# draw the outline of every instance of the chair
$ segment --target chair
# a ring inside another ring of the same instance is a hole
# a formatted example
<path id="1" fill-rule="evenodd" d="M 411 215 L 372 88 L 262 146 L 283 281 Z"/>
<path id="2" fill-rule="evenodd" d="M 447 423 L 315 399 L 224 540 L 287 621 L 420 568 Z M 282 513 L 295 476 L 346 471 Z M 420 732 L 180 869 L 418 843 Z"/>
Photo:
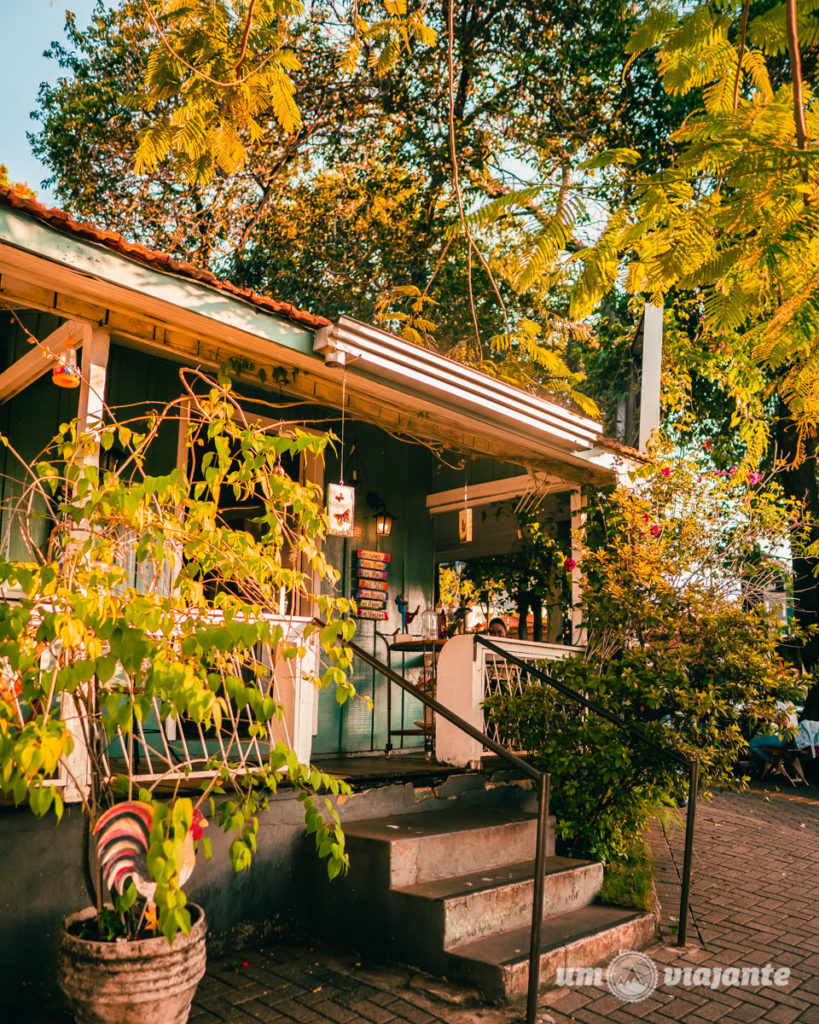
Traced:
<path id="1" fill-rule="evenodd" d="M 755 748 L 767 758 L 761 777 L 762 781 L 770 775 L 781 774 L 793 787 L 798 780 L 807 785 L 807 780 L 800 759 L 802 748 L 796 745 L 793 739 L 789 739 L 786 743 L 779 745 L 772 745 L 760 744 Z M 788 767 L 794 772 L 795 778 L 789 774 Z"/>

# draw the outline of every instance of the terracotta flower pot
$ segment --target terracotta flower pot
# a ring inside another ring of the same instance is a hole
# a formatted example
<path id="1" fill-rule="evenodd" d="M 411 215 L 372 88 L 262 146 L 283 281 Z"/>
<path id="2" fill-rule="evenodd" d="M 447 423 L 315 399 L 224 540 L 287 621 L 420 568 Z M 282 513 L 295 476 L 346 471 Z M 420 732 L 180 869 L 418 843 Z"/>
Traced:
<path id="1" fill-rule="evenodd" d="M 205 946 L 206 924 L 203 910 L 195 904 L 189 904 L 193 928 L 188 936 L 178 932 L 171 946 L 163 936 L 146 940 L 105 942 L 82 939 L 68 932 L 71 925 L 94 917 L 97 911 L 90 907 L 66 918 L 58 955 L 58 980 L 75 1016 L 76 1024 L 186 1024 L 196 988 L 205 971 Z"/>

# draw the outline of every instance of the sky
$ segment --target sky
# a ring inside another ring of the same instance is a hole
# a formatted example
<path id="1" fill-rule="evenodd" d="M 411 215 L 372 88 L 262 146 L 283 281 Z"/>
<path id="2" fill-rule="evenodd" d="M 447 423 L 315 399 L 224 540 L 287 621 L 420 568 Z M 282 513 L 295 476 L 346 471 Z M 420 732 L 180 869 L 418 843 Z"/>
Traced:
<path id="1" fill-rule="evenodd" d="M 7 166 L 10 180 L 25 182 L 38 193 L 38 199 L 54 206 L 55 198 L 39 184 L 48 173 L 33 156 L 25 133 L 36 128 L 36 124 L 28 116 L 35 107 L 39 83 L 45 80 L 54 81 L 60 72 L 55 62 L 45 59 L 42 54 L 52 41 L 64 39 L 63 28 L 66 9 L 73 11 L 80 26 L 87 25 L 95 0 L 0 0 L 0 94 L 4 98 L 0 106 L 0 162 Z"/>

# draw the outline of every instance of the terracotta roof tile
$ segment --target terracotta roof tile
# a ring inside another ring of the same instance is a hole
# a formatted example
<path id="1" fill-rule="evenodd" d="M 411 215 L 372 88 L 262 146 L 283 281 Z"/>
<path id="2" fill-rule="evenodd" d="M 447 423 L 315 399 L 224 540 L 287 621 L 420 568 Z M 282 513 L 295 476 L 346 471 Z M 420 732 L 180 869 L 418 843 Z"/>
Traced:
<path id="1" fill-rule="evenodd" d="M 106 247 L 152 268 L 176 275 L 190 278 L 242 299 L 267 312 L 275 314 L 311 328 L 317 328 L 331 324 L 328 319 L 298 309 L 289 303 L 256 293 L 252 289 L 235 285 L 219 278 L 211 272 L 194 266 L 186 261 L 178 261 L 166 254 L 127 240 L 116 232 L 100 229 L 86 222 L 76 221 L 66 211 L 47 207 L 7 186 L 0 186 L 0 205 L 8 206 L 27 214 L 62 232 Z"/>

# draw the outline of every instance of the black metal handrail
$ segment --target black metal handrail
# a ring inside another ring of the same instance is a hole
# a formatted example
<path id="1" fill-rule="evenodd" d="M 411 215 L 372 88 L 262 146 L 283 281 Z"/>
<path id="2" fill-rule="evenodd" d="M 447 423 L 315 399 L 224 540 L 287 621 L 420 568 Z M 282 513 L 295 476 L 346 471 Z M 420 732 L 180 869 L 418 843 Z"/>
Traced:
<path id="1" fill-rule="evenodd" d="M 538 795 L 538 815 L 533 885 L 533 902 L 530 938 L 526 1024 L 536 1024 L 540 973 L 540 952 L 545 880 L 546 836 L 549 811 L 550 783 L 550 773 L 541 771 L 500 744 L 395 672 L 387 665 L 354 642 L 346 642 L 345 646 L 350 648 L 361 660 L 384 675 L 390 683 L 395 683 L 426 706 L 530 778 L 536 784 Z M 324 625 L 320 620 L 316 620 L 317 624 Z"/>
<path id="2" fill-rule="evenodd" d="M 577 702 L 625 731 L 642 744 L 685 767 L 689 773 L 689 785 L 680 910 L 677 945 L 684 946 L 686 941 L 696 807 L 696 800 L 698 788 L 699 764 L 678 751 L 664 746 L 644 735 L 638 727 L 591 699 L 563 684 L 538 668 L 512 654 L 483 635 L 477 633 L 475 637 L 477 643 L 551 686 L 564 696 Z"/>

